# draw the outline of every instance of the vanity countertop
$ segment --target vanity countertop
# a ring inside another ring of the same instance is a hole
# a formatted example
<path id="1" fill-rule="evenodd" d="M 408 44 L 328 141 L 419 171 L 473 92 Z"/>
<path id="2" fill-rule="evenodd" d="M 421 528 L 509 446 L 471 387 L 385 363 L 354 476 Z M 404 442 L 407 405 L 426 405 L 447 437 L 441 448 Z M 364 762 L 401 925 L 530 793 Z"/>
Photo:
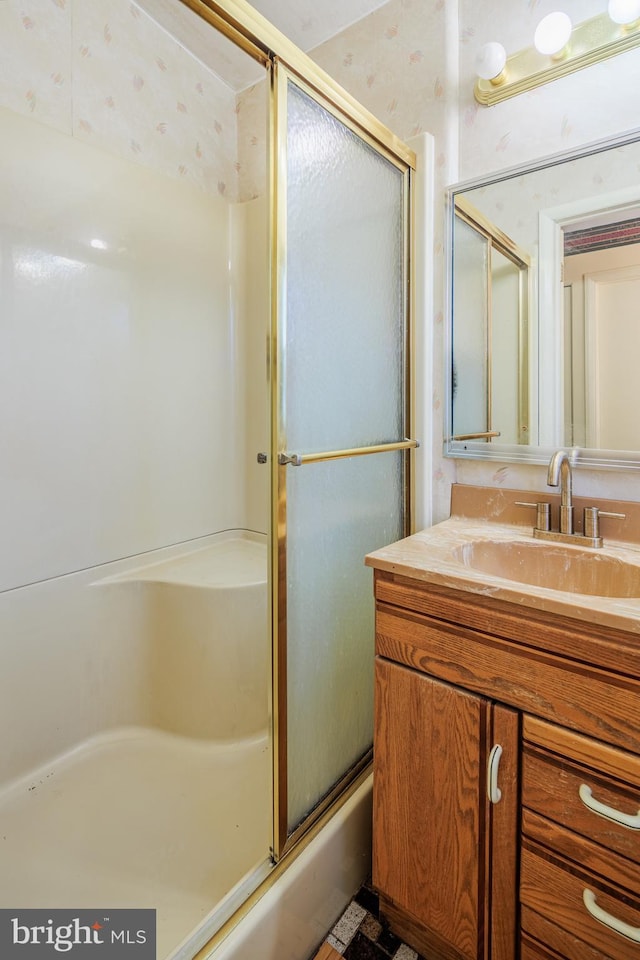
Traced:
<path id="1" fill-rule="evenodd" d="M 536 544 L 544 549 L 542 542 L 533 538 L 533 512 L 516 505 L 516 501 L 546 500 L 555 504 L 559 498 L 521 491 L 455 485 L 452 489 L 452 514 L 449 519 L 369 554 L 365 562 L 369 566 L 398 575 L 454 589 L 492 597 L 521 606 L 640 634 L 640 589 L 637 597 L 613 597 L 571 592 L 528 584 L 479 570 L 467 565 L 461 558 L 468 546 L 482 541 Z M 574 498 L 577 516 L 584 505 L 597 505 L 603 509 L 626 514 L 625 521 L 608 520 L 608 528 L 602 520 L 604 546 L 598 549 L 563 544 L 561 549 L 570 564 L 572 551 L 593 554 L 595 563 L 601 558 L 611 558 L 636 567 L 640 579 L 640 542 L 636 541 L 640 504 L 617 501 L 590 500 Z M 613 524 L 623 525 L 624 539 L 613 539 L 610 532 Z"/>

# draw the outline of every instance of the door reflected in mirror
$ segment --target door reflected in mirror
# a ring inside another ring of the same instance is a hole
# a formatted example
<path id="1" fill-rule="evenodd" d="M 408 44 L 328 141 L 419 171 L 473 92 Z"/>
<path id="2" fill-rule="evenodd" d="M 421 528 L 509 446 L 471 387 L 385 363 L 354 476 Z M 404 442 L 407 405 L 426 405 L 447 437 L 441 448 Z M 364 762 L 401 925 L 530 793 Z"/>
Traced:
<path id="1" fill-rule="evenodd" d="M 565 359 L 565 428 L 567 445 L 618 450 L 640 450 L 640 420 L 637 415 L 640 342 L 640 241 L 640 221 L 634 219 L 614 226 L 606 225 L 578 233 L 565 233 L 564 287 Z"/>

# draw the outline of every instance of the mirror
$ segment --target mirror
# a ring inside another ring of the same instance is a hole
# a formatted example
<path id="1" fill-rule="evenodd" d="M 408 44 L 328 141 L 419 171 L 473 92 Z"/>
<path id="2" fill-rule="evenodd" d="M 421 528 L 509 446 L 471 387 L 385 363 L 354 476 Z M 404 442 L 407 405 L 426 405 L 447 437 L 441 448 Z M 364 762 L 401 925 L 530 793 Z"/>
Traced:
<path id="1" fill-rule="evenodd" d="M 640 130 L 629 135 L 502 172 L 490 178 L 458 185 L 449 190 L 449 381 L 445 449 L 448 456 L 546 463 L 552 450 L 562 447 L 578 448 L 580 463 L 640 468 L 640 371 L 636 360 L 640 355 Z"/>

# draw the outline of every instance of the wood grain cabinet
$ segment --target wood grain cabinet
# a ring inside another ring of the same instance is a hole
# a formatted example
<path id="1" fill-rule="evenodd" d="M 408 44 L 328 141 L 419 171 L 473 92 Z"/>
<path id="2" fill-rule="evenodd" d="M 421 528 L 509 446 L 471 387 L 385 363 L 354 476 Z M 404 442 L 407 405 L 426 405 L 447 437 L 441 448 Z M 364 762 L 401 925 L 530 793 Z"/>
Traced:
<path id="1" fill-rule="evenodd" d="M 488 956 L 486 941 L 491 927 L 492 882 L 502 898 L 512 902 L 509 913 L 513 916 L 515 891 L 515 858 L 512 852 L 517 804 L 518 714 L 485 698 L 378 657 L 376 669 L 375 812 L 374 881 L 387 900 L 386 912 L 393 917 L 397 930 L 403 929 L 404 918 L 419 919 L 421 928 L 409 929 L 409 938 L 429 955 L 474 960 Z M 501 789 L 508 793 L 501 805 L 489 802 L 486 771 L 493 750 L 493 768 L 500 771 Z M 511 924 L 502 955 L 507 960 L 513 960 L 513 928 Z"/>
<path id="2" fill-rule="evenodd" d="M 395 932 L 432 960 L 640 960 L 640 641 L 623 631 L 553 615 L 376 569 L 376 663 L 374 761 L 374 837 L 373 880 L 380 894 L 381 911 Z"/>

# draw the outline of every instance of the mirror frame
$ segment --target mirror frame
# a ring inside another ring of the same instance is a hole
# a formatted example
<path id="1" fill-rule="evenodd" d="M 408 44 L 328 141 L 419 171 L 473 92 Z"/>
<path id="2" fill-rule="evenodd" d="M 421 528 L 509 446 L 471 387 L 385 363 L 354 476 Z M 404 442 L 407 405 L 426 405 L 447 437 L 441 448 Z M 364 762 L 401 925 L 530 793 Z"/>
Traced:
<path id="1" fill-rule="evenodd" d="M 563 444 L 545 445 L 496 444 L 475 440 L 454 440 L 451 435 L 452 416 L 453 306 L 453 241 L 456 196 L 471 190 L 497 184 L 505 180 L 546 169 L 634 143 L 640 143 L 640 127 L 617 136 L 601 139 L 571 150 L 560 152 L 449 186 L 446 191 L 445 216 L 445 240 L 446 262 L 445 285 L 445 339 L 444 456 L 449 458 L 530 464 L 547 464 L 554 451 L 559 448 L 570 449 L 573 463 L 600 469 L 629 470 L 640 470 L 640 451 L 608 450 L 578 447 L 570 448 Z M 540 305 L 545 304 L 545 311 L 557 317 L 561 306 L 555 299 L 558 312 L 550 311 L 549 306 L 554 303 L 554 290 L 559 290 L 561 229 L 558 225 L 554 233 L 558 254 L 554 259 L 557 269 L 542 275 L 538 264 L 538 275 L 530 305 L 530 340 L 529 344 L 531 379 L 531 411 L 537 410 L 539 419 L 538 388 L 540 376 L 539 356 L 542 345 L 553 348 L 554 340 L 559 347 L 562 330 L 553 331 L 553 323 L 540 324 Z M 559 366 L 556 362 L 555 383 L 557 392 L 561 389 Z M 539 218 L 553 225 L 556 221 L 549 221 L 548 211 L 544 211 Z"/>

